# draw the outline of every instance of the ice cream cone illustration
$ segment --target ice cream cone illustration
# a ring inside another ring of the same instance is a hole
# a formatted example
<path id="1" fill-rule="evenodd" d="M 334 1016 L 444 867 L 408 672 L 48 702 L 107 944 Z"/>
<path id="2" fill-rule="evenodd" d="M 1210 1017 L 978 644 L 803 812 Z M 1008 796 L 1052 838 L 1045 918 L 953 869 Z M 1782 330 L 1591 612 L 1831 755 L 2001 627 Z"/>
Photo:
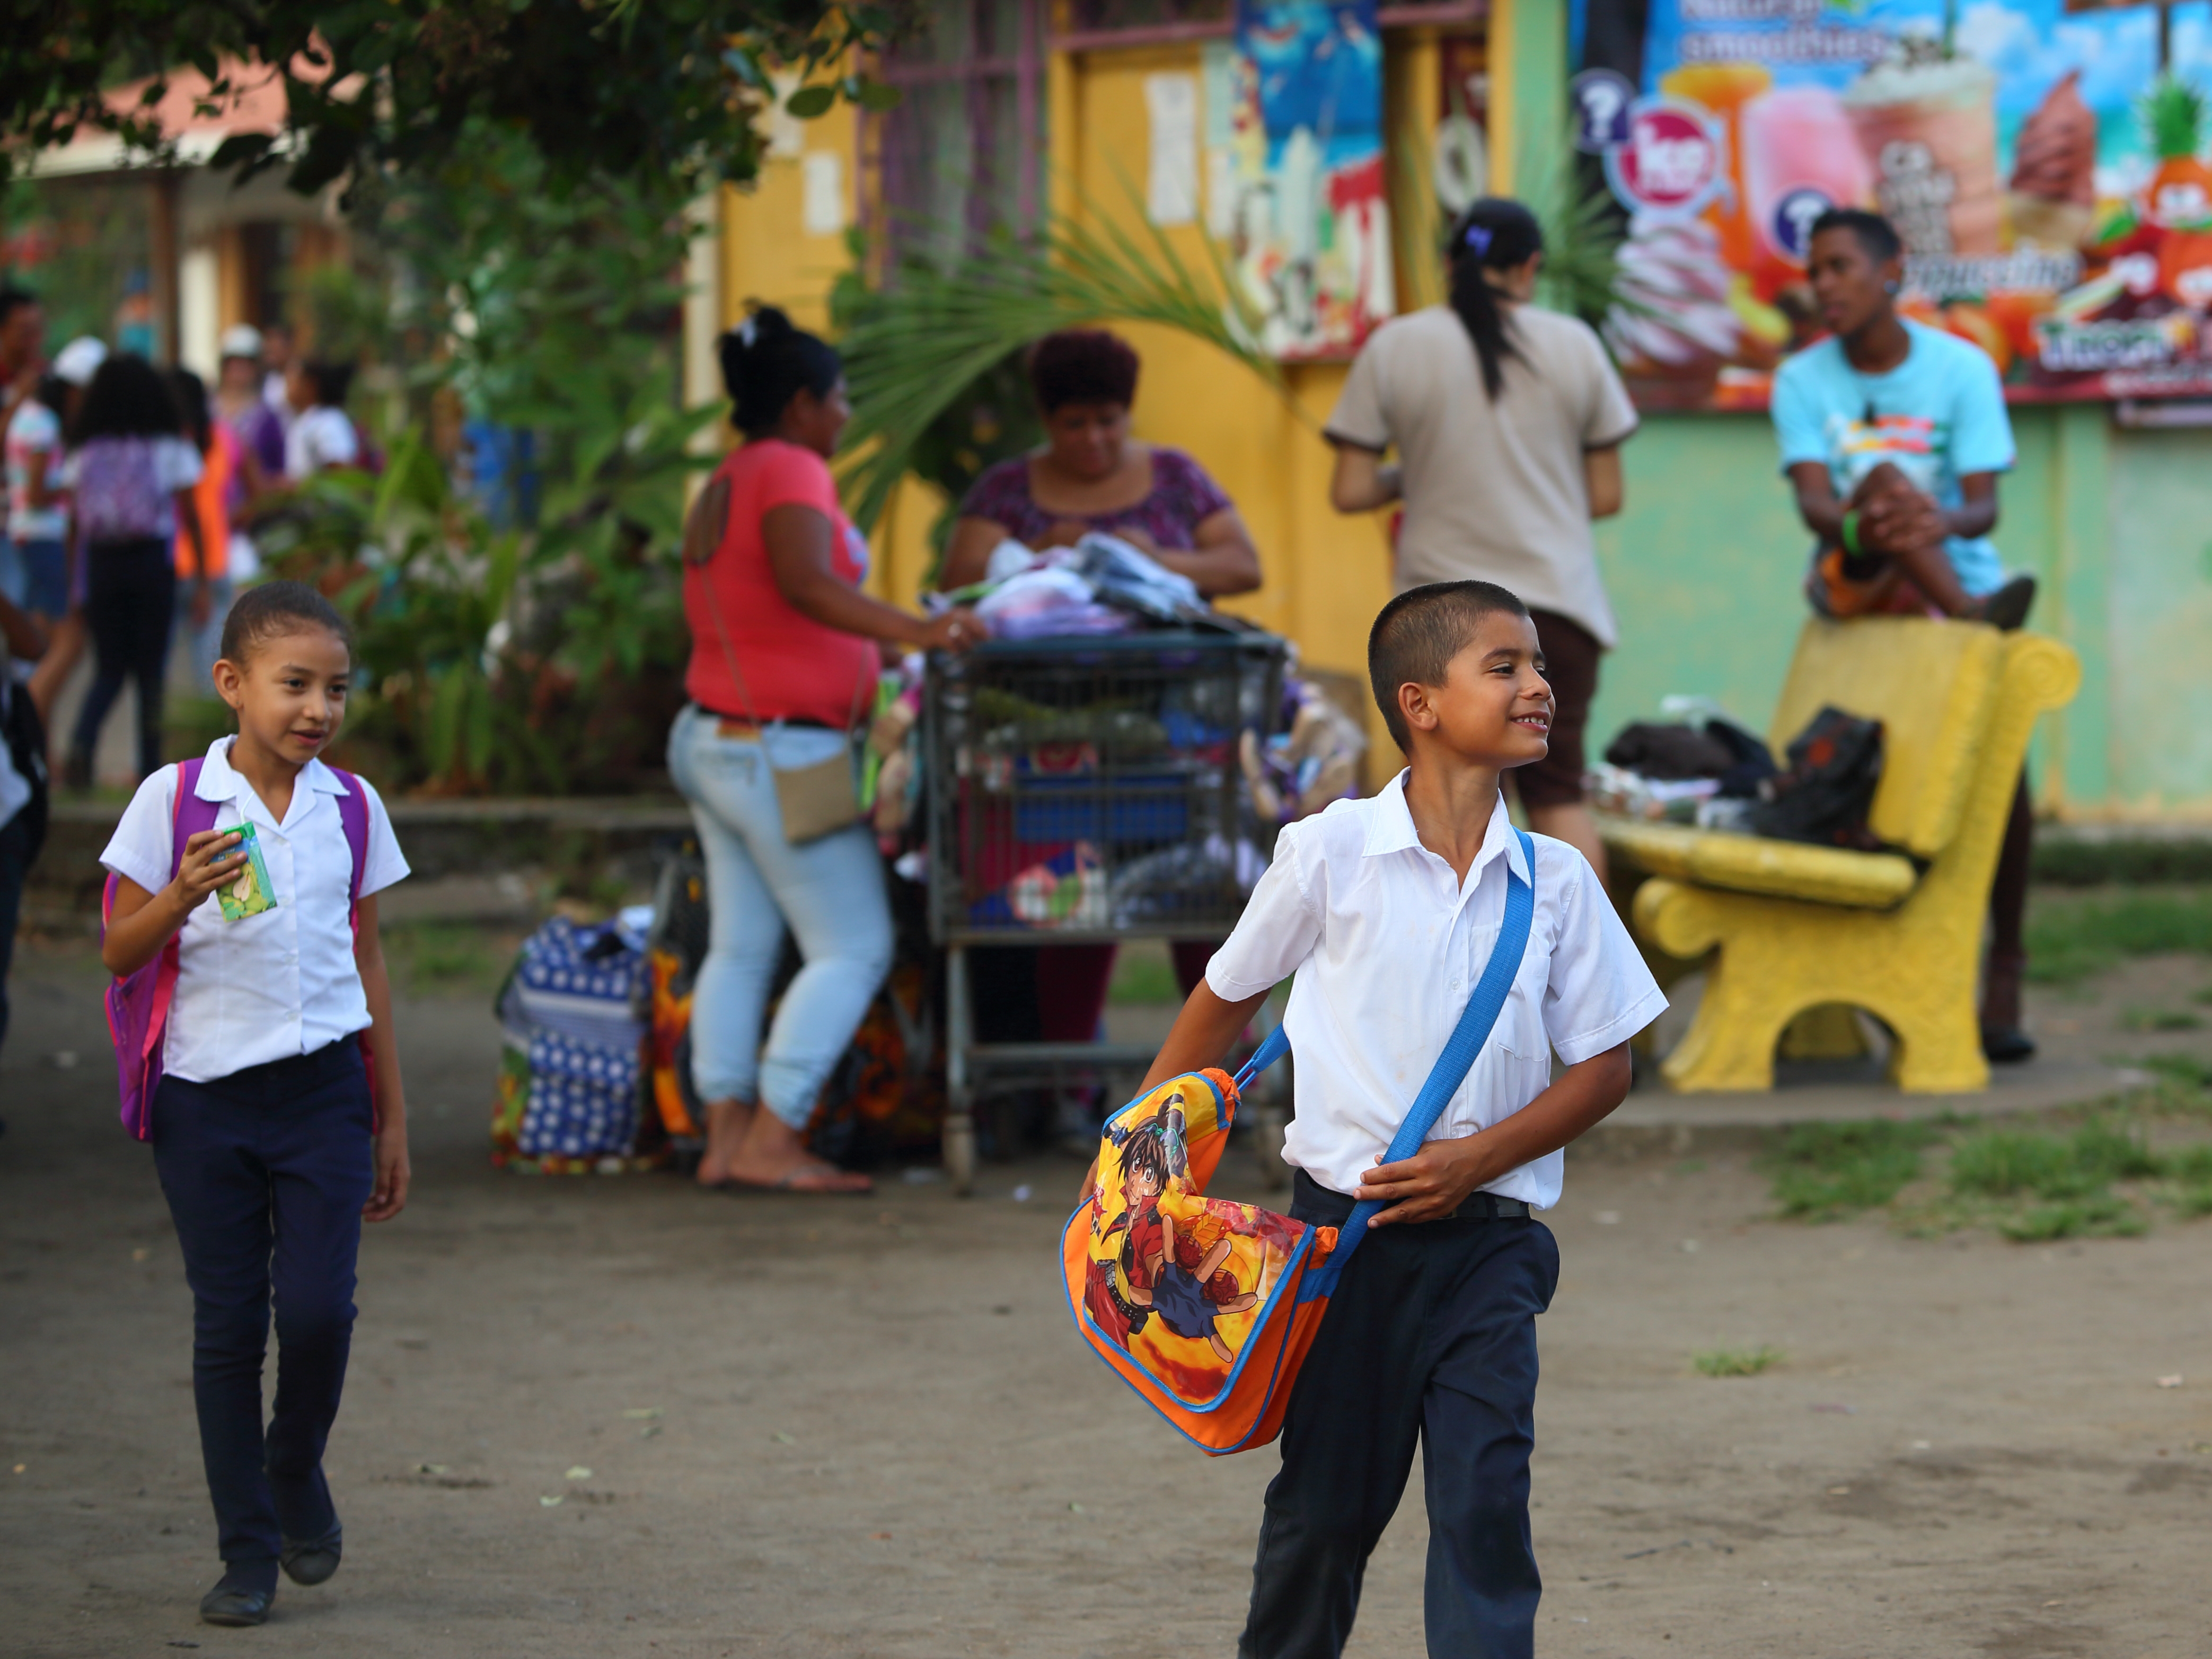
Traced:
<path id="1" fill-rule="evenodd" d="M 2022 123 L 2016 136 L 2009 204 L 2016 243 L 2069 251 L 2082 245 L 2094 227 L 2095 210 L 2094 171 L 2098 121 L 2079 94 L 2081 70 L 2069 70 L 2053 85 L 2039 106 Z"/>

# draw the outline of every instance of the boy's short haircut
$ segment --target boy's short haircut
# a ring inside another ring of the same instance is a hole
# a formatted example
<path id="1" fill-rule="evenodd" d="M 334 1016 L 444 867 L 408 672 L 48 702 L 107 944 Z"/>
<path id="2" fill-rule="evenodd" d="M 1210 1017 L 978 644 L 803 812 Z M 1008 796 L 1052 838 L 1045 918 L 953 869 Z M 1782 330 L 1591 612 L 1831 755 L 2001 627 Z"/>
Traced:
<path id="1" fill-rule="evenodd" d="M 1808 246 L 1811 239 L 1834 229 L 1850 233 L 1870 259 L 1878 266 L 1901 257 L 1904 250 L 1901 240 L 1893 223 L 1882 215 L 1865 210 L 1851 208 L 1829 208 L 1814 219 L 1808 236 Z"/>
<path id="2" fill-rule="evenodd" d="M 1502 612 L 1526 618 L 1530 614 L 1524 602 L 1510 590 L 1492 582 L 1468 580 L 1421 585 L 1395 597 L 1379 612 L 1370 632 L 1368 657 L 1371 690 L 1392 738 L 1402 752 L 1410 753 L 1410 737 L 1396 698 L 1399 688 L 1408 682 L 1435 687 L 1445 683 L 1450 661 L 1468 645 L 1485 615 Z"/>
<path id="3" fill-rule="evenodd" d="M 249 653 L 268 639 L 316 629 L 327 629 L 351 649 L 351 630 L 342 616 L 323 594 L 307 584 L 292 580 L 274 580 L 250 586 L 239 595 L 224 621 L 218 655 L 243 668 Z"/>

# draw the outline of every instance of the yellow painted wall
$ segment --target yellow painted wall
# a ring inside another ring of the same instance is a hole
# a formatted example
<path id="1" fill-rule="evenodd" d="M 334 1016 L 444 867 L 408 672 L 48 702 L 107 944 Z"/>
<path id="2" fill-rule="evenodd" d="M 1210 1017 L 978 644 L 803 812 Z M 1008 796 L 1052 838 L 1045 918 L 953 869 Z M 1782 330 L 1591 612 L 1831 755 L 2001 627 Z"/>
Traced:
<path id="1" fill-rule="evenodd" d="M 1262 557 L 1264 587 L 1226 606 L 1297 641 L 1309 665 L 1364 675 L 1366 628 L 1389 591 L 1386 529 L 1380 517 L 1343 518 L 1327 501 L 1331 453 L 1319 435 L 1347 372 L 1345 363 L 1293 367 L 1285 374 L 1290 403 L 1241 365 L 1172 330 L 1122 326 L 1145 362 L 1133 419 L 1139 436 L 1188 450 L 1217 478 L 1245 517 Z M 1127 218 L 1142 211 L 1131 190 L 1141 187 L 1149 157 L 1144 77 L 1164 71 L 1200 75 L 1200 50 L 1189 46 L 1054 55 L 1048 69 L 1047 118 L 1053 198 L 1060 211 Z M 848 258 L 839 240 L 800 234 L 801 179 L 797 161 L 771 160 L 751 191 L 723 193 L 722 291 L 727 320 L 735 321 L 747 296 L 781 304 L 803 326 L 825 324 L 824 294 Z M 925 537 L 943 504 L 937 491 L 909 480 L 877 531 L 872 590 L 896 603 L 913 604 L 929 560 Z M 1438 112 L 1435 41 L 1426 30 L 1391 34 L 1387 62 L 1389 131 L 1409 120 L 1429 131 Z M 808 147 L 838 146 L 850 166 L 857 139 L 854 118 L 843 108 L 804 129 Z M 1206 266 L 1200 230 L 1194 226 L 1170 232 L 1194 269 Z"/>

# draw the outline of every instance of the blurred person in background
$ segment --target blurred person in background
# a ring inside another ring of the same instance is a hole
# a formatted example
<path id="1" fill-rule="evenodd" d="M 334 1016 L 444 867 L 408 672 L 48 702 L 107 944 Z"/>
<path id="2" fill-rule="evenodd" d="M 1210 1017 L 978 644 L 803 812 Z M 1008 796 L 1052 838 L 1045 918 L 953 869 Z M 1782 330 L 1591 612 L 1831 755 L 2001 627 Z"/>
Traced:
<path id="1" fill-rule="evenodd" d="M 363 453 L 358 432 L 345 407 L 355 371 L 354 365 L 311 359 L 295 362 L 288 376 L 289 399 L 295 414 L 287 433 L 285 471 L 292 483 L 299 484 L 327 470 L 359 465 Z"/>
<path id="2" fill-rule="evenodd" d="M 1037 551 L 1073 544 L 1091 531 L 1120 538 L 1191 580 L 1208 599 L 1255 591 L 1262 584 L 1260 556 L 1232 501 L 1191 454 L 1133 437 L 1131 414 L 1142 364 L 1139 354 L 1118 336 L 1103 330 L 1074 328 L 1046 336 L 1030 351 L 1028 374 L 1047 439 L 1042 447 L 984 471 L 962 501 L 938 583 L 949 592 L 983 579 L 993 550 L 1009 538 Z M 981 1041 L 1088 1042 L 1098 1032 L 1118 951 L 1111 944 L 1003 947 L 974 953 Z M 1097 1129 L 1089 1100 L 1063 1093 L 1057 1103 L 1056 1135 L 1086 1158 L 1095 1152 Z M 1178 986 L 1186 996 L 1198 984 L 1216 942 L 1178 939 L 1170 949 Z"/>
<path id="3" fill-rule="evenodd" d="M 41 452 L 43 460 L 27 474 L 36 477 L 36 492 L 27 489 L 27 498 L 58 515 L 46 520 L 47 526 L 59 526 L 62 574 L 58 622 L 50 627 L 48 647 L 30 681 L 31 696 L 41 720 L 50 720 L 59 691 L 83 655 L 86 636 L 83 608 L 86 575 L 84 557 L 74 534 L 65 465 L 90 382 L 109 354 L 106 343 L 95 337 L 82 336 L 69 341 L 55 356 L 40 401 L 58 416 L 58 433 L 52 447 Z"/>
<path id="4" fill-rule="evenodd" d="M 40 380 L 38 392 L 19 402 L 6 425 L 7 535 L 13 550 L 17 578 L 13 584 L 0 582 L 0 593 L 50 624 L 59 621 L 69 609 L 68 507 L 59 480 L 64 415 L 82 392 L 51 371 Z"/>
<path id="5" fill-rule="evenodd" d="M 295 338 L 290 325 L 279 321 L 267 324 L 259 331 L 259 357 L 262 371 L 261 396 L 287 430 L 297 410 L 290 398 L 289 376 L 295 362 Z"/>
<path id="6" fill-rule="evenodd" d="M 0 1050 L 3 1050 L 9 1022 L 7 983 L 25 878 L 43 842 L 47 817 L 47 783 L 42 726 L 21 672 L 44 653 L 48 639 L 41 620 L 0 596 Z"/>
<path id="7" fill-rule="evenodd" d="M 1363 513 L 1402 502 L 1395 542 L 1395 584 L 1399 592 L 1436 581 L 1480 578 L 1504 586 L 1528 605 L 1556 703 L 1547 757 L 1510 774 L 1531 828 L 1572 845 L 1603 878 L 1607 855 L 1583 793 L 1584 733 L 1603 655 L 1617 641 L 1617 627 L 1597 565 L 1592 521 L 1621 512 L 1625 492 L 1620 447 L 1636 432 L 1638 415 L 1601 339 L 1585 322 L 1532 303 L 1546 251 L 1540 225 L 1525 204 L 1507 198 L 1482 198 L 1466 211 L 1450 238 L 1449 301 L 1386 321 L 1360 349 L 1323 434 L 1336 450 L 1330 501 L 1340 514 Z"/>
<path id="8" fill-rule="evenodd" d="M 194 489 L 205 471 L 200 453 L 184 436 L 175 399 L 163 374 L 137 354 L 119 354 L 101 363 L 87 392 L 64 474 L 72 491 L 77 543 L 84 557 L 84 617 L 95 651 L 96 672 L 76 723 L 64 773 L 70 787 L 89 787 L 99 733 L 126 679 L 134 683 L 137 699 L 137 776 L 143 777 L 161 766 L 163 680 L 174 617 L 177 580 L 171 548 L 180 530 L 191 544 L 196 569 L 207 569 L 207 551 Z"/>
<path id="9" fill-rule="evenodd" d="M 245 324 L 226 330 L 221 337 L 219 376 L 212 398 L 215 416 L 229 428 L 240 450 L 240 471 L 229 501 L 235 519 L 241 504 L 265 494 L 285 472 L 286 435 L 283 419 L 263 396 L 261 359 L 264 342 L 260 331 Z"/>
<path id="10" fill-rule="evenodd" d="M 44 314 L 34 295 L 18 287 L 0 287 L 0 435 L 11 431 L 16 413 L 27 404 L 35 401 L 37 386 L 43 371 Z M 28 576 L 16 552 L 12 521 L 0 524 L 0 594 L 19 606 L 22 604 Z"/>
<path id="11" fill-rule="evenodd" d="M 213 666 L 219 655 L 221 634 L 235 591 L 229 560 L 231 546 L 230 511 L 241 464 L 241 449 L 229 425 L 213 417 L 204 381 L 189 370 L 179 368 L 170 372 L 171 387 L 185 435 L 200 454 L 204 471 L 193 490 L 198 519 L 198 544 L 205 547 L 204 561 L 197 556 L 195 539 L 180 526 L 174 542 L 173 562 L 178 576 L 191 595 L 179 617 L 180 632 L 190 658 L 194 683 L 204 696 L 213 684 Z"/>
<path id="12" fill-rule="evenodd" d="M 693 506 L 684 534 L 684 608 L 692 642 L 685 683 L 689 702 L 672 725 L 667 749 L 671 775 L 690 805 L 705 860 L 711 935 L 693 994 L 690 1032 L 694 1082 L 707 1114 L 707 1145 L 696 1173 L 699 1182 L 819 1194 L 866 1193 L 872 1183 L 813 1157 L 804 1135 L 823 1083 L 845 1052 L 892 963 L 895 933 L 878 848 L 865 817 L 792 841 L 778 777 L 849 765 L 852 729 L 872 708 L 884 641 L 912 649 L 965 649 L 984 634 L 971 611 L 956 608 L 932 619 L 914 616 L 862 592 L 870 549 L 842 512 L 828 460 L 851 413 L 838 353 L 765 307 L 719 341 L 721 369 L 743 442 L 721 462 Z M 765 1010 L 787 926 L 804 959 L 762 1041 Z"/>
<path id="13" fill-rule="evenodd" d="M 960 506 L 938 586 L 949 592 L 981 580 L 993 550 L 1009 538 L 1038 550 L 1072 544 L 1093 530 L 1121 538 L 1188 579 L 1208 598 L 1251 592 L 1262 583 L 1259 556 L 1231 501 L 1193 457 L 1180 450 L 1133 438 L 1130 415 L 1140 369 L 1139 355 L 1119 337 L 1103 330 L 1067 330 L 1042 338 L 1030 354 L 1030 378 L 1048 439 L 1042 448 L 992 466 L 978 477 Z"/>

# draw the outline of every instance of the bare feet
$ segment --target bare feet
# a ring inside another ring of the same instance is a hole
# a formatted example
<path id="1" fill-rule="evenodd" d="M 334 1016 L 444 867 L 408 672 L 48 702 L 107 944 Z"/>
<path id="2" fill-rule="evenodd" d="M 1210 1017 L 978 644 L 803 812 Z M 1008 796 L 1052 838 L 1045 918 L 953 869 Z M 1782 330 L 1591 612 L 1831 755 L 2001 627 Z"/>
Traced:
<path id="1" fill-rule="evenodd" d="M 722 1186 L 730 1177 L 732 1161 L 757 1110 L 754 1103 L 731 1098 L 705 1103 L 706 1146 L 695 1176 L 701 1185 L 710 1188 Z"/>
<path id="2" fill-rule="evenodd" d="M 755 1109 L 728 1159 L 725 1178 L 737 1185 L 805 1193 L 865 1194 L 872 1190 L 872 1183 L 866 1176 L 843 1171 L 814 1158 L 807 1152 L 801 1135 L 768 1109 Z"/>

